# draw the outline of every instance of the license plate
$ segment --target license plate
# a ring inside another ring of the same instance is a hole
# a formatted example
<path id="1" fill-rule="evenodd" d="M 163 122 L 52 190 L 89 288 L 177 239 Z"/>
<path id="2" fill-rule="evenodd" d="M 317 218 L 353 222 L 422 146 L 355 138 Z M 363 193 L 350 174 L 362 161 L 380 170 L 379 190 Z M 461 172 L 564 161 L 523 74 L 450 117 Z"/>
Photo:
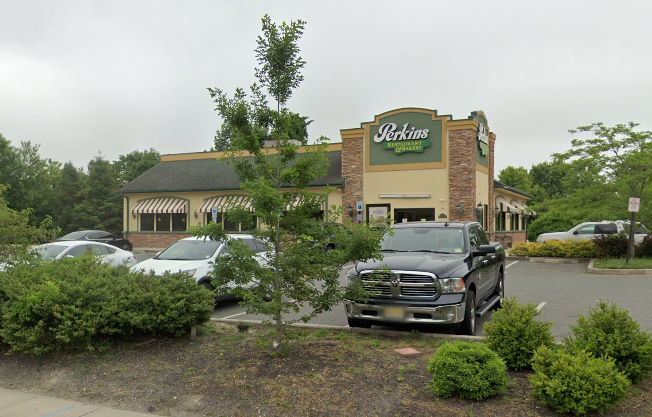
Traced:
<path id="1" fill-rule="evenodd" d="M 384 310 L 385 318 L 390 319 L 403 319 L 405 316 L 405 311 L 403 308 L 399 307 L 386 307 Z"/>

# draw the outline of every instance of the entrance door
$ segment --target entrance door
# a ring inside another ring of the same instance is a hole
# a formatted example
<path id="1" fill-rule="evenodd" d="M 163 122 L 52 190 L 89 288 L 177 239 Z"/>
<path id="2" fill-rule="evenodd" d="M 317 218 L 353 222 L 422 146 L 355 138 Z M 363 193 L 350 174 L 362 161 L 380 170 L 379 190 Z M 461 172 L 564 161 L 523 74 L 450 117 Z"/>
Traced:
<path id="1" fill-rule="evenodd" d="M 394 210 L 394 218 L 396 223 L 406 222 L 425 221 L 431 221 L 435 220 L 435 208 L 398 208 Z"/>

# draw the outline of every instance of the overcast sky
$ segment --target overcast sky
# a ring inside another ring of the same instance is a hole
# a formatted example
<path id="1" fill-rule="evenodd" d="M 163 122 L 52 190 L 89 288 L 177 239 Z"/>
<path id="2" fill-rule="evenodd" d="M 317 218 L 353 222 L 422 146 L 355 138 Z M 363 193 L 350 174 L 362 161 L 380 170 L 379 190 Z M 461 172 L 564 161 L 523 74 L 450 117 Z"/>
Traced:
<path id="1" fill-rule="evenodd" d="M 568 129 L 598 121 L 611 124 L 635 121 L 652 130 L 651 98 L 652 94 L 652 1 L 464 1 L 277 1 L 59 0 L 0 0 L 0 132 L 17 148 L 23 140 L 41 145 L 40 156 L 82 167 L 98 154 L 111 161 L 132 151 L 153 148 L 163 154 L 209 150 L 220 121 L 206 87 L 218 87 L 231 94 L 236 87 L 247 87 L 254 81 L 255 49 L 264 13 L 277 22 L 302 19 L 308 22 L 300 46 L 305 60 L 304 81 L 287 105 L 291 110 L 314 119 L 308 130 L 312 140 L 324 135 L 340 143 L 339 129 L 359 127 L 377 114 L 401 107 L 425 107 L 460 119 L 479 109 L 486 113 L 490 130 L 496 134 L 496 174 L 508 165 L 529 167 L 571 147 Z"/>

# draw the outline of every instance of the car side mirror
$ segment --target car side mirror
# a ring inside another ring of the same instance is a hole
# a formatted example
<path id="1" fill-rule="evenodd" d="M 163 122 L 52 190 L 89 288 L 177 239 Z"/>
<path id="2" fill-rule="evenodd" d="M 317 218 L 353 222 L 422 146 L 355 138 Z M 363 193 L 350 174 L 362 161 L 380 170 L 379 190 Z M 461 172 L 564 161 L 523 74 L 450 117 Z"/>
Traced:
<path id="1" fill-rule="evenodd" d="M 474 256 L 482 256 L 486 255 L 490 253 L 495 253 L 497 248 L 493 245 L 480 245 L 477 250 L 472 252 L 473 257 Z"/>
<path id="2" fill-rule="evenodd" d="M 578 235 L 579 234 L 578 230 L 575 230 L 573 233 L 573 235 Z"/>

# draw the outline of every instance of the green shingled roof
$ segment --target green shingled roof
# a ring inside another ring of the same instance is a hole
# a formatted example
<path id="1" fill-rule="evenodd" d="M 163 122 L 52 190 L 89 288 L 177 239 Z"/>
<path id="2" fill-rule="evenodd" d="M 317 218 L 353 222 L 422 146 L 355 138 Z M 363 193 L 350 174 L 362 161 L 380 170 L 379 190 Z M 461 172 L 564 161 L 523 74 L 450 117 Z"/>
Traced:
<path id="1" fill-rule="evenodd" d="M 214 158 L 203 159 L 172 161 L 161 162 L 126 185 L 119 192 L 124 194 L 135 193 L 168 192 L 197 191 L 240 190 L 240 181 L 228 162 L 222 162 Z M 327 175 L 315 181 L 311 185 L 344 185 L 344 180 L 342 176 L 342 151 L 333 151 L 326 154 L 330 164 Z"/>

